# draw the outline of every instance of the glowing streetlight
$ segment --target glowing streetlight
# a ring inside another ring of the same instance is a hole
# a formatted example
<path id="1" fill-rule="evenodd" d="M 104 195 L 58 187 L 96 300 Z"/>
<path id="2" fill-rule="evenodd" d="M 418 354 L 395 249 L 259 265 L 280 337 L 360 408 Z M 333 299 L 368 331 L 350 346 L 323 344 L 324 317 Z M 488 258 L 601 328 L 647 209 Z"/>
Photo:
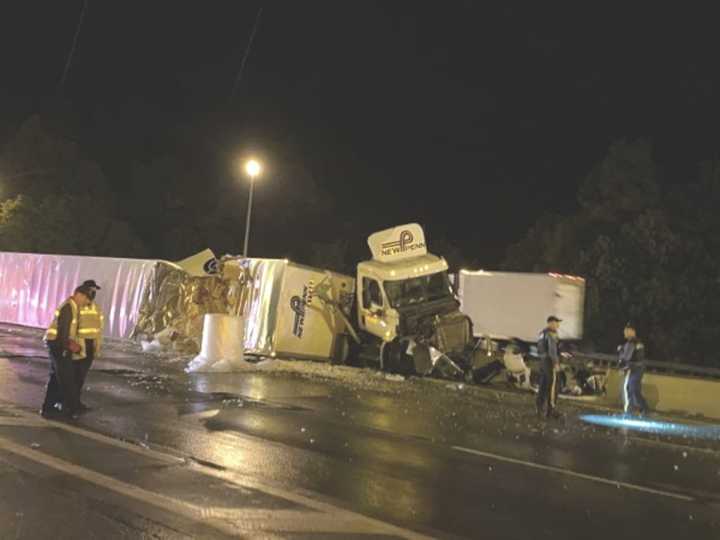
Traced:
<path id="1" fill-rule="evenodd" d="M 248 249 L 251 220 L 252 205 L 254 189 L 255 179 L 259 176 L 262 171 L 262 166 L 256 159 L 250 159 L 245 164 L 244 168 L 246 173 L 250 178 L 250 189 L 248 203 L 248 208 L 246 218 L 246 224 L 244 244 L 244 258 L 249 256 Z"/>
<path id="2" fill-rule="evenodd" d="M 245 165 L 245 170 L 248 175 L 253 180 L 260 174 L 262 170 L 262 165 L 257 161 L 253 159 L 247 161 Z"/>

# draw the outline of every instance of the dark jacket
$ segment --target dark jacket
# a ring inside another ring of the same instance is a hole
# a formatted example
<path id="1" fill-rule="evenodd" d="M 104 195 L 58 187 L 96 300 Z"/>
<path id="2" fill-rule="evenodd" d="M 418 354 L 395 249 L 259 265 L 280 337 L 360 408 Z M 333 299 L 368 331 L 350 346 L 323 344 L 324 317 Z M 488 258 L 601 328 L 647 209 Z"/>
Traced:
<path id="1" fill-rule="evenodd" d="M 539 334 L 537 346 L 540 359 L 545 362 L 551 362 L 555 364 L 559 363 L 559 355 L 560 341 L 556 332 L 554 332 L 548 328 L 546 328 Z"/>
<path id="2" fill-rule="evenodd" d="M 623 345 L 618 346 L 619 366 L 622 369 L 643 369 L 645 366 L 645 351 L 644 344 L 637 338 L 628 339 Z"/>
<path id="3" fill-rule="evenodd" d="M 63 354 L 67 349 L 72 321 L 73 317 L 72 308 L 69 304 L 65 304 L 60 311 L 57 324 L 57 336 L 56 340 L 48 342 L 48 346 L 57 354 Z"/>

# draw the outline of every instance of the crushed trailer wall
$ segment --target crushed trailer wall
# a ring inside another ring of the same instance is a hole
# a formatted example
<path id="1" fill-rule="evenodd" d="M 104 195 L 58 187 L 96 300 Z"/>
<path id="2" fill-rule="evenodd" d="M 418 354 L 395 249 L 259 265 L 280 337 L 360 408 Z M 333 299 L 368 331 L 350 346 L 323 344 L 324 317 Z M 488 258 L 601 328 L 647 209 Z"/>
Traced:
<path id="1" fill-rule="evenodd" d="M 340 316 L 323 302 L 312 302 L 313 286 L 317 286 L 327 298 L 345 306 L 347 315 L 354 292 L 354 278 L 319 269 L 296 264 L 283 259 L 254 259 L 231 258 L 221 261 L 218 277 L 193 277 L 170 267 L 158 265 L 144 299 L 136 335 L 148 338 L 170 333 L 176 349 L 191 352 L 199 351 L 204 313 L 225 313 L 244 316 L 245 320 L 244 348 L 247 354 L 291 358 L 329 359 L 334 355 L 338 337 L 344 331 L 344 324 Z"/>

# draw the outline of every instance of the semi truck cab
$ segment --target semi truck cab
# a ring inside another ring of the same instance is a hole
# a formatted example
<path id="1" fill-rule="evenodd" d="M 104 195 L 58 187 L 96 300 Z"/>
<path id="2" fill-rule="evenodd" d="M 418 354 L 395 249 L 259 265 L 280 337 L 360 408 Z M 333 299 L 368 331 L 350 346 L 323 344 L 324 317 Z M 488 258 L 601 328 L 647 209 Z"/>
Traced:
<path id="1" fill-rule="evenodd" d="M 413 364 L 415 373 L 429 373 L 437 363 L 438 350 L 451 363 L 450 358 L 459 359 L 472 341 L 472 331 L 470 319 L 459 311 L 459 303 L 452 290 L 448 276 L 448 266 L 444 258 L 428 253 L 422 226 L 413 223 L 378 232 L 367 238 L 373 259 L 358 264 L 356 286 L 357 325 L 362 337 L 365 358 L 375 358 L 382 369 L 400 369 L 411 373 Z"/>
<path id="2" fill-rule="evenodd" d="M 357 284 L 358 324 L 361 330 L 389 342 L 404 334 L 408 326 L 406 318 L 412 313 L 423 311 L 435 305 L 442 312 L 442 305 L 455 302 L 447 274 L 448 266 L 444 259 L 430 254 L 425 254 L 394 262 L 368 261 L 358 264 Z"/>

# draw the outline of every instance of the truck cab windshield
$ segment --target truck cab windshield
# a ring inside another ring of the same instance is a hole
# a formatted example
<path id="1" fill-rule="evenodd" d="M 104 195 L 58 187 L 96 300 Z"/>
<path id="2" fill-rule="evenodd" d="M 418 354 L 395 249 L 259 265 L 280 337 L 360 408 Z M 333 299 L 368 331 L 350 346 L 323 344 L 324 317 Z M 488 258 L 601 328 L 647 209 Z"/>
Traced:
<path id="1" fill-rule="evenodd" d="M 450 286 L 446 271 L 437 273 L 410 279 L 385 281 L 384 284 L 385 292 L 392 307 L 398 308 L 430 301 L 438 300 L 452 295 Z"/>

